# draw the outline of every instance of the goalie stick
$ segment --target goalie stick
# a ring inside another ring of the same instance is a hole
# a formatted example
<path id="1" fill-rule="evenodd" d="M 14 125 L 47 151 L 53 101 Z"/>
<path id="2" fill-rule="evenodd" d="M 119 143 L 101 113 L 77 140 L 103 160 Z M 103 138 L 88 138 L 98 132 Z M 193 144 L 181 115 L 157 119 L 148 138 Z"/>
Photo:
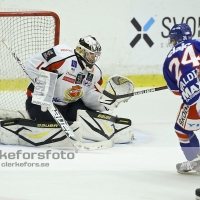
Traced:
<path id="1" fill-rule="evenodd" d="M 104 89 L 97 83 L 95 83 L 96 88 L 103 94 L 111 99 L 115 100 L 128 97 L 134 96 L 147 93 L 154 92 L 166 89 L 168 89 L 168 87 L 166 86 L 162 86 L 160 87 L 154 88 L 143 90 L 136 92 L 126 94 L 122 95 L 115 95 L 110 93 Z"/>
<path id="2" fill-rule="evenodd" d="M 100 142 L 85 143 L 78 141 L 75 139 L 73 131 L 71 129 L 64 118 L 58 110 L 54 105 L 53 102 L 48 110 L 54 119 L 58 124 L 62 130 L 66 135 L 69 139 L 73 146 L 78 150 L 95 150 L 105 148 L 109 148 L 113 146 L 113 142 L 112 140 L 108 140 Z M 21 61 L 17 56 L 15 52 L 12 49 L 7 42 L 5 38 L 1 40 L 5 45 L 14 58 L 23 70 L 27 75 L 30 78 L 28 74 L 26 73 L 24 64 Z M 34 84 L 33 80 L 31 80 L 33 84 Z"/>

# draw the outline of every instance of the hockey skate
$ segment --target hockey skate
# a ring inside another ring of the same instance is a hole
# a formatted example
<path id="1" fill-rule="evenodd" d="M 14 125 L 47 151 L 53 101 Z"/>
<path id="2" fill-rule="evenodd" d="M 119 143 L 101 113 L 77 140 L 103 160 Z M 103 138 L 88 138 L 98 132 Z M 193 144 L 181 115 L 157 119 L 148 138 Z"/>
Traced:
<path id="1" fill-rule="evenodd" d="M 198 159 L 195 159 L 191 161 L 187 161 L 182 163 L 178 163 L 176 166 L 177 172 L 183 174 L 193 174 L 200 175 L 200 158 L 196 158 Z"/>

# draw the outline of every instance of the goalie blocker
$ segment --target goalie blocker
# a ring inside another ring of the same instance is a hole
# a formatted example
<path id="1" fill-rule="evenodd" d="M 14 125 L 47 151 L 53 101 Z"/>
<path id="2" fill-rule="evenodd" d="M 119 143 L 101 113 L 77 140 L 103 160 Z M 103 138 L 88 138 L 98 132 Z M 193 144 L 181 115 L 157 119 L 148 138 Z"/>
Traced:
<path id="1" fill-rule="evenodd" d="M 12 119 L 1 121 L 0 134 L 0 142 L 4 144 L 18 145 L 29 146 L 33 146 L 56 147 L 73 147 L 69 139 L 66 135 L 61 129 L 57 123 L 52 122 L 40 121 L 36 121 L 25 119 L 16 118 Z M 102 113 L 82 110 L 78 110 L 77 117 L 77 121 L 70 123 L 70 127 L 73 131 L 77 141 L 82 141 L 83 138 L 95 141 L 100 141 L 113 140 L 114 143 L 125 143 L 129 142 L 134 139 L 132 132 L 132 123 L 130 119 L 123 118 L 119 118 L 114 116 Z"/>

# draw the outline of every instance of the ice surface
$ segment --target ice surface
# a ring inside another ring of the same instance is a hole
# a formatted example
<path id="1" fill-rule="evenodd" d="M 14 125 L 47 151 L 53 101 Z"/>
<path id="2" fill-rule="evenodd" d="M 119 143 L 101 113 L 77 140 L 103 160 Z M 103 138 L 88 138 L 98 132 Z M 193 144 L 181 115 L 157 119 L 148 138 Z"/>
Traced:
<path id="1" fill-rule="evenodd" d="M 1 159 L 0 164 L 7 162 L 48 162 L 50 166 L 45 168 L 29 167 L 0 167 L 0 200 L 63 200 L 67 199 L 72 200 L 190 200 L 195 199 L 195 190 L 200 187 L 200 176 L 186 175 L 177 174 L 175 167 L 177 163 L 186 161 L 180 149 L 177 137 L 173 129 L 174 124 L 181 101 L 180 97 L 174 95 L 167 90 L 136 96 L 131 98 L 128 103 L 123 103 L 113 112 L 121 117 L 131 118 L 134 126 L 134 133 L 136 140 L 128 144 L 115 145 L 113 148 L 96 151 L 75 153 L 75 159 L 71 160 L 56 159 L 41 160 L 37 159 L 31 160 L 22 159 L 18 160 L 9 160 Z M 25 152 L 45 152 L 47 149 L 38 149 L 25 147 L 1 145 L 0 148 L 3 152 L 15 152 L 18 150 Z M 75 152 L 72 149 L 67 151 Z"/>

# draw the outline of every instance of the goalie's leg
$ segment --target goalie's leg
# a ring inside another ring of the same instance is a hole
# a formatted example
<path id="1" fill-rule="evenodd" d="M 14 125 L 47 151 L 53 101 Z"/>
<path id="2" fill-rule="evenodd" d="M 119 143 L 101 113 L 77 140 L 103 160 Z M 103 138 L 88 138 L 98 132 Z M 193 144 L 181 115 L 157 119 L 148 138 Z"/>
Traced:
<path id="1" fill-rule="evenodd" d="M 79 109 L 83 110 L 87 110 L 91 111 L 93 110 L 87 107 L 86 107 L 81 99 L 80 99 L 75 102 L 74 102 L 67 104 L 69 105 L 63 106 L 56 105 L 57 108 L 65 119 L 65 120 L 70 121 L 76 121 L 77 110 Z M 30 97 L 28 97 L 26 101 L 26 108 L 29 114 L 31 119 L 36 120 L 42 120 L 51 121 L 55 121 L 51 114 L 50 114 L 48 110 L 45 112 L 41 111 L 41 106 L 37 105 L 32 103 L 32 98 Z"/>
<path id="2" fill-rule="evenodd" d="M 11 119 L 7 120 L 1 121 L 0 134 L 0 143 L 5 144 L 12 145 L 33 146 L 44 147 L 42 146 L 49 147 L 73 147 L 73 146 L 69 139 L 66 135 L 61 129 L 57 123 L 53 122 L 41 121 L 37 121 L 21 119 Z M 82 136 L 80 128 L 80 122 L 72 122 L 74 123 L 69 123 L 77 141 L 82 141 Z"/>
<path id="3" fill-rule="evenodd" d="M 29 114 L 28 115 L 27 111 L 23 110 L 17 110 L 19 111 L 12 110 L 0 109 L 0 119 L 12 119 L 17 118 L 26 119 L 30 119 Z"/>
<path id="4" fill-rule="evenodd" d="M 75 148 L 71 141 L 62 130 L 57 123 L 53 122 L 40 121 L 36 121 L 20 119 L 11 119 L 9 120 L 1 121 L 0 134 L 0 143 L 4 144 L 13 145 L 32 146 L 41 147 L 45 147 L 64 148 Z M 98 149 L 111 148 L 113 145 L 113 141 L 109 140 L 104 141 L 100 142 L 82 143 L 82 134 L 83 130 L 82 130 L 80 122 L 74 121 L 76 122 L 70 123 L 70 127 L 73 131 L 76 141 L 75 145 L 76 143 L 80 149 L 80 147 L 86 150 L 94 150 Z"/>
<path id="5" fill-rule="evenodd" d="M 187 161 L 182 163 L 178 163 L 176 166 L 178 172 L 180 173 L 189 174 L 193 173 L 200 174 L 200 146 L 199 141 L 195 133 L 195 131 L 199 130 L 200 126 L 199 128 L 200 119 L 197 113 L 196 109 L 196 105 L 188 106 L 184 104 L 182 104 L 175 124 L 175 131 L 179 139 L 179 142 L 182 150 L 187 160 Z"/>
<path id="6" fill-rule="evenodd" d="M 42 121 L 42 120 L 55 122 L 54 118 L 52 116 L 49 111 L 44 112 L 41 110 L 41 106 L 39 105 L 33 104 L 32 102 L 32 98 L 28 96 L 26 102 L 26 109 L 29 114 L 31 119 L 36 120 Z"/>
<path id="7" fill-rule="evenodd" d="M 113 140 L 114 143 L 126 143 L 132 141 L 134 138 L 132 131 L 133 131 L 131 119 L 121 118 L 114 116 L 103 113 L 92 111 L 78 110 L 77 115 L 77 121 L 81 122 L 81 126 L 83 131 L 82 136 L 83 134 L 83 138 L 92 140 L 97 141 Z"/>

